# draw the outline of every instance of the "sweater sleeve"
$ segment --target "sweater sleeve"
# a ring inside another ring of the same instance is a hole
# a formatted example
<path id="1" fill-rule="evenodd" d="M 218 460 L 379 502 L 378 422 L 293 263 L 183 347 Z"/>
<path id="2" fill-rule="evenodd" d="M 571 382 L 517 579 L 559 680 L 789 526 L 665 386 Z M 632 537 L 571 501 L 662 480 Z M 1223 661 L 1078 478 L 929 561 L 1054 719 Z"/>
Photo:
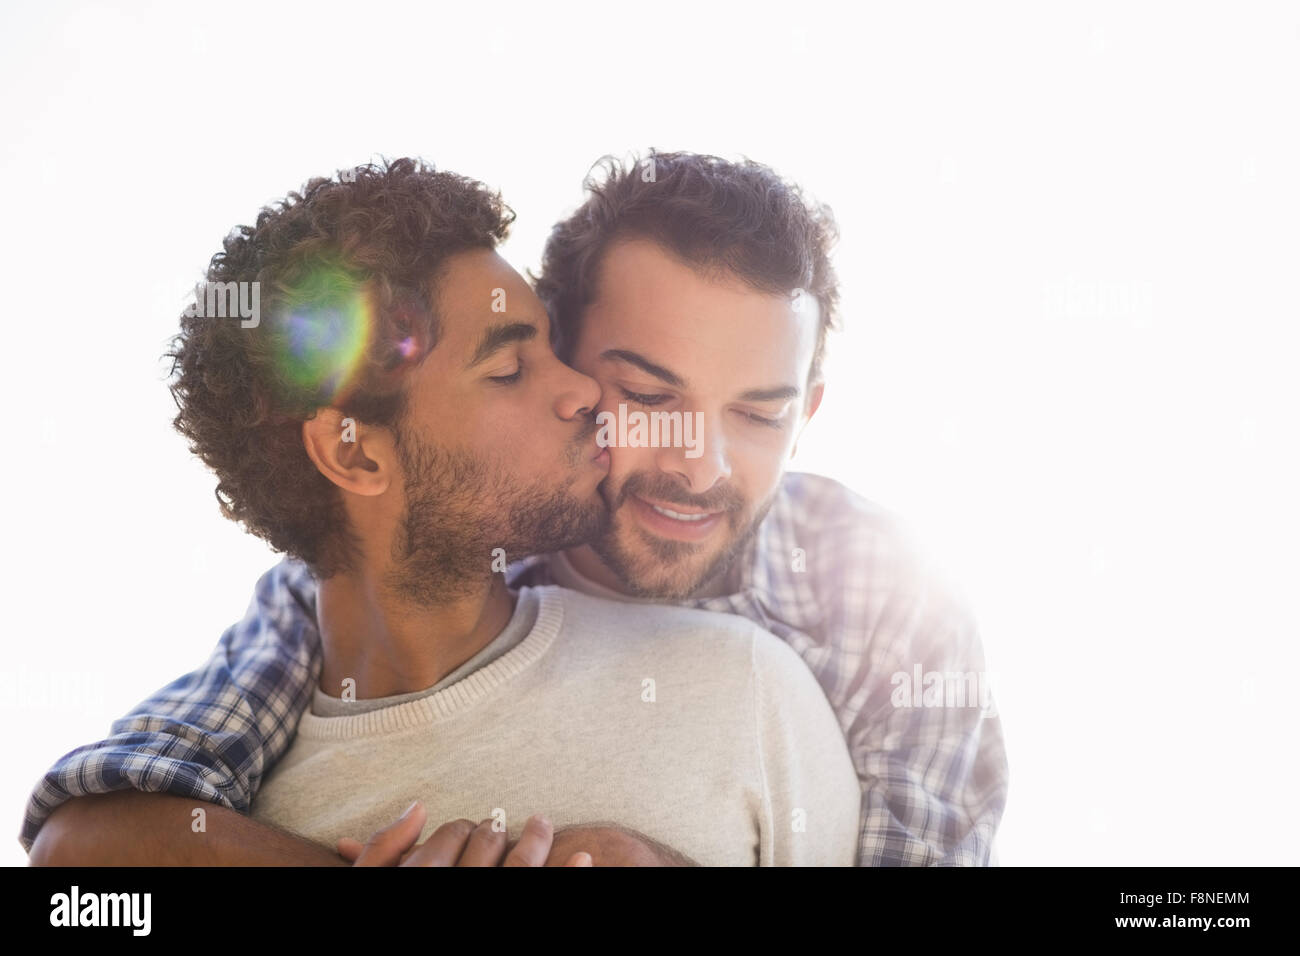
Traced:
<path id="1" fill-rule="evenodd" d="M 844 735 L 818 682 L 794 650 L 774 636 L 757 628 L 752 646 L 752 659 L 756 736 L 760 774 L 760 866 L 853 866 L 856 857 L 861 791 Z"/>

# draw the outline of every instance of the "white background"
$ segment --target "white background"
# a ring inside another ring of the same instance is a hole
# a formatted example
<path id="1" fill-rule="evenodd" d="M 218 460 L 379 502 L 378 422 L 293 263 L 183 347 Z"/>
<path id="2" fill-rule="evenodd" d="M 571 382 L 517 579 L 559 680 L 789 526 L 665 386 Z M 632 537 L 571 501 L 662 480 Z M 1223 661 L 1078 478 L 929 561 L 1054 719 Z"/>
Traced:
<path id="1" fill-rule="evenodd" d="M 833 342 L 826 401 L 794 465 L 830 475 L 903 514 L 978 607 L 1008 744 L 1013 784 L 998 844 L 1002 864 L 1294 864 L 1297 605 L 1296 321 L 1300 12 L 1293 4 L 831 4 L 799 3 L 523 5 L 343 4 L 6 4 L 0 17 L 0 277 L 4 309 L 0 385 L 5 441 L 0 696 L 5 736 L 0 787 L 0 861 L 23 863 L 16 836 L 27 791 L 58 754 L 97 738 L 138 699 L 204 660 L 222 630 L 243 613 L 255 578 L 277 558 L 217 512 L 211 479 L 172 430 L 162 354 L 185 299 L 225 232 L 308 178 L 381 156 L 417 155 L 502 188 L 520 219 L 504 254 L 519 268 L 536 265 L 548 227 L 579 201 L 582 176 L 600 155 L 653 147 L 749 156 L 772 165 L 836 209 L 846 331 Z"/>

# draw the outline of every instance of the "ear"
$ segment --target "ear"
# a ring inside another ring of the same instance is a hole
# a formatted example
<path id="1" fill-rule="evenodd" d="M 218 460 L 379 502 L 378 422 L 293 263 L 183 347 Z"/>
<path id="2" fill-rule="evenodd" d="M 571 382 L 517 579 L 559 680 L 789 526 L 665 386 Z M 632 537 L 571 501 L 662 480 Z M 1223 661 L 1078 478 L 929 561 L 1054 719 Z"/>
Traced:
<path id="1" fill-rule="evenodd" d="M 806 412 L 799 426 L 795 441 L 791 450 L 791 459 L 797 453 L 798 439 L 806 426 L 820 406 L 824 395 L 824 382 L 818 382 L 810 391 Z"/>
<path id="2" fill-rule="evenodd" d="M 340 488 L 359 495 L 376 496 L 383 494 L 391 484 L 395 462 L 391 434 L 385 429 L 366 426 L 333 407 L 318 408 L 315 416 L 302 424 L 302 439 L 308 455 L 321 473 Z"/>

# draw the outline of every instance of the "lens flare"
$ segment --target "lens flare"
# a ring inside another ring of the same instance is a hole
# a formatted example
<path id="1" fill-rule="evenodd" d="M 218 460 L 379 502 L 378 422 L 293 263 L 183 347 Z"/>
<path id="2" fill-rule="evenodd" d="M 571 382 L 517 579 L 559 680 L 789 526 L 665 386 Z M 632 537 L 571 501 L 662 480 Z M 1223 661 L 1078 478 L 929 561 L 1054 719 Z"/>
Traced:
<path id="1" fill-rule="evenodd" d="M 375 327 L 373 307 L 363 287 L 352 277 L 338 270 L 322 270 L 313 274 L 295 290 L 294 302 L 285 306 L 275 320 L 274 359 L 282 384 L 295 395 L 310 398 L 318 404 L 332 404 L 342 399 L 354 384 Z"/>

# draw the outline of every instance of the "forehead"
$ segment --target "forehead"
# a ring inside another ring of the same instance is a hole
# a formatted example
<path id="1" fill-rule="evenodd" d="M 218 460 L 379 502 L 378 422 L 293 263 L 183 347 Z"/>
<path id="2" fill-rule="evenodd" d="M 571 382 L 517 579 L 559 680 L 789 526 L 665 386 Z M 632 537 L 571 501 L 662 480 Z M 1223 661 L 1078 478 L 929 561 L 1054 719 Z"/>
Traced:
<path id="1" fill-rule="evenodd" d="M 492 249 L 474 249 L 450 255 L 439 271 L 435 281 L 435 304 L 441 332 L 440 341 L 431 354 L 451 361 L 464 360 L 470 356 L 486 330 L 507 321 L 522 321 L 537 325 L 544 340 L 546 329 L 545 309 L 523 277 Z"/>
<path id="2" fill-rule="evenodd" d="M 704 275 L 657 244 L 642 238 L 618 241 L 605 253 L 594 285 L 592 302 L 585 311 L 578 337 L 582 354 L 613 348 L 628 348 L 648 353 L 696 386 L 707 380 L 747 386 L 785 382 L 802 386 L 807 377 L 817 337 L 816 301 L 804 296 L 802 309 L 788 296 L 759 292 L 732 275 Z"/>

